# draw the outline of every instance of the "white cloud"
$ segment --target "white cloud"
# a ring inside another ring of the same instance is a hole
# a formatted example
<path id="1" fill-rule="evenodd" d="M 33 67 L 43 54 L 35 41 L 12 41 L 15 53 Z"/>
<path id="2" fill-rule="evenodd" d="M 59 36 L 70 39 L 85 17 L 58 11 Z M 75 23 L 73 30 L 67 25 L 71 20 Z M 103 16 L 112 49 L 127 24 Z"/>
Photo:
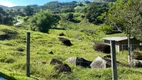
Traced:
<path id="1" fill-rule="evenodd" d="M 0 2 L 0 5 L 11 7 L 15 6 L 16 5 L 12 3 L 7 1 L 2 1 L 4 2 Z"/>

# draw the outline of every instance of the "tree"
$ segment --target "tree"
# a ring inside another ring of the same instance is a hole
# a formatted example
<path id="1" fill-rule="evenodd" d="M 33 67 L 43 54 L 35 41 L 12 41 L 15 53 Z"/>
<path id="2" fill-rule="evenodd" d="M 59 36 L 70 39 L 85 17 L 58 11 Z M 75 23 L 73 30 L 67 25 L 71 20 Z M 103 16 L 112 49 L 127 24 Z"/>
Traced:
<path id="1" fill-rule="evenodd" d="M 92 0 L 95 2 L 115 2 L 117 0 Z"/>
<path id="2" fill-rule="evenodd" d="M 108 10 L 108 4 L 104 3 L 104 4 L 99 3 L 95 3 L 95 2 L 91 4 L 89 8 L 88 8 L 86 12 L 87 12 L 86 17 L 89 21 L 90 22 L 96 24 L 102 24 L 104 21 L 104 15 Z"/>
<path id="3" fill-rule="evenodd" d="M 4 15 L 6 14 L 6 13 L 3 8 L 0 7 L 0 13 Z"/>
<path id="4" fill-rule="evenodd" d="M 29 20 L 31 24 L 32 30 L 36 29 L 42 32 L 46 32 L 44 33 L 48 32 L 49 29 L 53 26 L 57 24 L 60 19 L 61 18 L 57 15 L 52 15 L 52 14 L 49 10 L 43 11 L 44 10 L 40 11 L 41 12 L 37 13 L 31 18 Z M 34 25 L 34 29 L 33 27 Z"/>
<path id="5" fill-rule="evenodd" d="M 131 60 L 130 44 L 131 44 L 130 38 L 131 36 L 135 37 L 139 39 L 140 38 L 142 38 L 142 24 L 141 26 L 142 22 L 142 0 L 119 0 L 115 3 L 111 4 L 111 8 L 109 9 L 109 13 L 107 15 L 106 24 L 111 24 L 111 25 L 120 29 L 124 31 L 126 34 L 128 38 L 128 52 L 129 50 L 128 55 L 129 61 L 128 61 L 130 64 Z"/>
<path id="6" fill-rule="evenodd" d="M 32 16 L 34 12 L 33 8 L 29 7 L 31 6 L 26 6 L 24 9 L 25 14 L 28 16 Z"/>
<path id="7" fill-rule="evenodd" d="M 72 21 L 74 17 L 75 16 L 71 13 L 70 12 L 67 16 L 67 20 L 70 21 Z"/>
<path id="8" fill-rule="evenodd" d="M 59 2 L 57 1 L 52 1 L 47 3 L 43 6 L 45 9 L 56 10 L 59 6 Z"/>
<path id="9" fill-rule="evenodd" d="M 75 12 L 74 8 L 65 8 L 61 9 L 61 12 L 64 13 Z"/>
<path id="10" fill-rule="evenodd" d="M 6 12 L 3 8 L 0 7 L 0 24 L 11 25 L 13 24 L 13 20 L 12 16 L 11 16 L 7 13 Z"/>

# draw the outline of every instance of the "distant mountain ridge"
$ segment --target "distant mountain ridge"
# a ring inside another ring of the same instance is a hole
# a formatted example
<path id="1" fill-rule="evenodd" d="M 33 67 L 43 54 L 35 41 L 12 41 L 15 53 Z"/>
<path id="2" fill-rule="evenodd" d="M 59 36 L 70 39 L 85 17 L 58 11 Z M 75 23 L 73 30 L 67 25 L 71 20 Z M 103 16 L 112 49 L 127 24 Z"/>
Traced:
<path id="1" fill-rule="evenodd" d="M 14 6 L 12 7 L 9 8 L 16 9 L 22 9 L 26 6 Z"/>
<path id="2" fill-rule="evenodd" d="M 77 6 L 78 1 L 66 2 L 50 1 L 52 2 L 48 2 L 40 6 L 35 4 L 31 5 L 26 5 L 29 6 L 34 9 L 38 10 L 42 9 L 46 9 L 55 10 L 55 11 L 60 8 L 64 8 L 62 7 L 67 8 L 73 8 Z M 2 7 L 4 9 L 9 9 L 7 8 L 16 9 L 23 9 L 27 6 L 15 6 L 11 7 L 0 5 L 0 7 Z M 94 0 L 94 2 L 114 2 L 117 0 Z M 92 2 L 88 0 L 89 1 L 83 1 L 87 4 L 90 4 Z M 79 1 L 79 3 L 80 3 L 80 2 Z"/>
<path id="3" fill-rule="evenodd" d="M 99 3 L 104 2 L 114 2 L 118 0 L 94 0 L 94 2 L 101 2 Z"/>
<path id="4" fill-rule="evenodd" d="M 15 6 L 11 7 L 0 5 L 0 7 L 2 7 L 4 9 L 10 8 L 17 9 L 22 9 L 26 6 Z"/>
<path id="5" fill-rule="evenodd" d="M 0 7 L 5 8 L 9 8 L 9 7 L 1 5 L 0 6 Z"/>

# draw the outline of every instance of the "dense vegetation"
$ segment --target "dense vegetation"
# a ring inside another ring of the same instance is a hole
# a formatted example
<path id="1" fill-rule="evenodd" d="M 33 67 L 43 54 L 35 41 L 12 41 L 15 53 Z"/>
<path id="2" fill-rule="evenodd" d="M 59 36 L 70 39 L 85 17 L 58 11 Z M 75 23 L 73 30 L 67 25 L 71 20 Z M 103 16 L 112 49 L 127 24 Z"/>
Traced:
<path id="1" fill-rule="evenodd" d="M 32 25 L 31 30 L 38 30 L 42 32 L 46 32 L 44 33 L 48 32 L 48 30 L 54 25 L 55 27 L 58 22 L 59 22 L 60 18 L 58 15 L 52 15 L 50 11 L 46 10 L 47 11 L 41 11 L 38 13 L 37 13 L 32 17 L 31 17 L 28 21 L 30 25 L 31 27 Z"/>
<path id="2" fill-rule="evenodd" d="M 88 8 L 86 12 L 87 12 L 86 15 L 86 16 L 89 21 L 90 22 L 96 24 L 103 24 L 104 23 L 104 19 L 106 14 L 108 11 L 109 6 L 108 6 L 107 2 L 106 4 L 98 3 L 92 3 L 89 8 Z"/>
<path id="3" fill-rule="evenodd" d="M 86 68 L 79 66 L 74 65 L 65 61 L 70 57 L 81 57 L 87 60 L 92 61 L 98 56 L 104 57 L 107 54 L 93 50 L 93 46 L 96 44 L 102 43 L 102 38 L 108 36 L 125 36 L 129 34 L 134 37 L 138 38 L 140 41 L 142 38 L 142 9 L 142 0 L 118 0 L 114 2 L 116 0 L 94 0 L 95 2 L 86 1 L 84 2 L 78 2 L 74 1 L 70 2 L 59 2 L 55 1 L 47 3 L 42 6 L 34 5 L 20 6 L 9 8 L 6 7 L 0 8 L 0 48 L 1 52 L 0 59 L 0 76 L 1 76 L 10 80 L 33 80 L 37 79 L 42 80 L 111 80 L 112 78 L 111 72 L 111 68 L 101 69 L 96 69 Z M 127 66 L 118 65 L 118 79 L 123 80 L 138 80 L 142 79 L 141 73 L 142 73 L 141 68 L 130 68 Z M 25 61 L 26 55 L 26 33 L 27 31 L 31 32 L 31 77 L 26 77 L 25 73 L 26 67 Z M 71 73 L 60 73 L 55 70 L 55 65 L 51 65 L 50 62 L 53 58 L 57 59 L 70 66 L 71 68 Z M 123 64 L 128 65 L 127 56 L 127 51 L 117 53 L 117 61 Z M 60 38 L 70 40 L 71 44 L 70 46 L 66 46 L 60 42 Z M 134 53 L 132 57 L 139 58 L 138 53 L 141 57 L 141 51 L 135 51 L 135 55 Z M 13 24 L 18 20 L 22 21 L 22 24 L 16 25 Z M 116 34 L 114 31 L 120 31 L 121 33 Z M 10 25 L 12 26 L 5 26 Z"/>
<path id="4" fill-rule="evenodd" d="M 7 13 L 4 9 L 0 7 L 0 24 L 4 24 L 11 25 L 13 24 L 13 19 L 11 15 L 8 14 L 10 13 Z"/>
<path id="5" fill-rule="evenodd" d="M 142 35 L 141 32 L 142 34 L 142 25 L 141 27 L 142 21 L 142 0 L 129 0 L 127 1 L 121 0 L 117 1 L 116 3 L 112 4 L 111 5 L 111 9 L 110 7 L 109 11 L 107 15 L 107 19 L 106 20 L 107 24 L 109 24 L 113 25 L 113 26 L 118 28 L 123 31 L 127 34 L 131 34 L 129 35 L 132 36 L 139 38 L 137 39 L 141 39 Z"/>

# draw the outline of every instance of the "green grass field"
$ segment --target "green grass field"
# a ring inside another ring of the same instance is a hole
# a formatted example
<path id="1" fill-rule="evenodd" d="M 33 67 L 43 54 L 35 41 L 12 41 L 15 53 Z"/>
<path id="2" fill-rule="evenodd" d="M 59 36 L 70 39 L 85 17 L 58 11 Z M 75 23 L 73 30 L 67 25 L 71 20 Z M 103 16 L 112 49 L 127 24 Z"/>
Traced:
<path id="1" fill-rule="evenodd" d="M 66 30 L 54 29 L 50 29 L 49 33 L 48 34 L 44 33 L 36 32 L 22 29 L 13 27 L 14 26 L 8 26 L 0 25 L 0 37 L 4 35 L 8 35 L 7 39 L 3 40 L 4 39 L 0 40 L 0 76 L 5 77 L 3 78 L 8 78 L 8 80 L 16 79 L 17 80 L 110 80 L 112 79 L 111 74 L 111 68 L 101 69 L 97 69 L 85 68 L 68 63 L 65 61 L 67 58 L 75 56 L 82 57 L 88 60 L 93 61 L 97 56 L 101 56 L 102 57 L 107 54 L 99 52 L 94 51 L 93 48 L 94 42 L 98 42 L 99 40 L 101 43 L 101 38 L 107 36 L 102 32 L 96 33 L 95 30 L 96 32 L 98 26 L 94 26 L 91 24 L 72 24 L 67 27 L 66 27 L 68 23 L 59 26 L 59 28 L 66 28 Z M 142 78 L 141 73 L 142 75 L 142 69 L 140 68 L 132 68 L 120 66 L 118 66 L 118 80 L 141 80 Z M 66 74 L 63 73 L 58 75 L 57 77 L 53 77 L 53 75 L 57 74 L 55 70 L 53 65 L 49 65 L 52 58 L 55 58 L 60 60 L 67 64 L 71 67 L 72 71 L 72 73 Z M 31 32 L 31 77 L 26 77 L 26 32 Z M 73 45 L 70 47 L 65 46 L 59 41 L 58 36 L 59 33 L 64 33 L 66 38 L 70 39 Z M 124 53 L 119 52 L 121 53 L 117 53 L 117 61 L 127 64 L 127 52 L 122 52 Z M 78 36 L 82 38 L 82 40 L 78 40 L 76 37 Z M 53 55 L 47 53 L 50 51 L 53 51 Z M 46 64 L 41 64 L 42 62 L 46 62 Z M 19 49 L 21 49 L 24 51 L 19 51 Z"/>

